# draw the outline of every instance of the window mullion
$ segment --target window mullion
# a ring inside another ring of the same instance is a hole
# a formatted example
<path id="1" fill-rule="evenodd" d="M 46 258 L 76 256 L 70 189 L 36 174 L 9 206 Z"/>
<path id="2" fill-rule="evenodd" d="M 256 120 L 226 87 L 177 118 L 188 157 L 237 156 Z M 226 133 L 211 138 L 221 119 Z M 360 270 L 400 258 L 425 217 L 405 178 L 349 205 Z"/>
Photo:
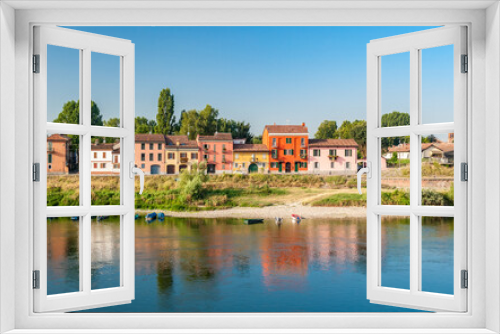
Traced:
<path id="1" fill-rule="evenodd" d="M 412 131 L 419 124 L 420 88 L 420 71 L 419 50 L 413 47 L 410 51 L 410 129 L 412 130 L 410 133 L 410 207 L 411 211 L 410 218 L 410 292 L 415 293 L 419 290 L 420 282 L 420 272 L 421 266 L 420 251 L 421 247 L 419 225 L 419 218 L 414 212 L 420 203 L 420 176 L 418 172 L 420 168 L 420 141 L 419 136 Z"/>

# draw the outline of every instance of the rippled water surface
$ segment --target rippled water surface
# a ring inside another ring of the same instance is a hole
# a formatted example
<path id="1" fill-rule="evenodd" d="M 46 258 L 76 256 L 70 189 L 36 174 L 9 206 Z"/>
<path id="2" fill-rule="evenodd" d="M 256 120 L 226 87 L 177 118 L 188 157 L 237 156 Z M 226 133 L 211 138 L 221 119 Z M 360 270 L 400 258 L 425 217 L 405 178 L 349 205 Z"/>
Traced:
<path id="1" fill-rule="evenodd" d="M 136 221 L 136 297 L 132 304 L 89 310 L 93 312 L 392 312 L 412 310 L 371 304 L 366 298 L 366 219 L 306 219 L 295 225 L 289 220 L 278 226 L 272 220 L 258 225 L 244 225 L 241 219 L 194 219 L 168 218 L 163 222 L 146 223 L 142 218 Z M 453 263 L 453 220 L 440 218 L 424 220 L 422 229 L 423 249 L 423 288 L 427 291 L 446 293 L 453 293 L 452 279 Z M 50 294 L 75 291 L 79 288 L 78 275 L 78 222 L 61 218 L 48 221 L 48 289 Z M 119 285 L 119 220 L 111 219 L 92 223 L 92 287 L 96 289 Z M 409 286 L 409 224 L 407 219 L 400 218 L 383 221 L 382 285 L 404 288 Z"/>

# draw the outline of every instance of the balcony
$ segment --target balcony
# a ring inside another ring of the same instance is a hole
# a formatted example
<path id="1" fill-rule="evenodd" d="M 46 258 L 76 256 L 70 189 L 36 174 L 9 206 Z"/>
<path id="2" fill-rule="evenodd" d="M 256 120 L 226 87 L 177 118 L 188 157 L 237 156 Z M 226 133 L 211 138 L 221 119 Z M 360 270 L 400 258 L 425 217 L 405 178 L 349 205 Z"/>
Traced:
<path id="1" fill-rule="evenodd" d="M 225 163 L 226 163 L 226 159 L 224 155 L 222 158 L 222 162 Z"/>
<path id="2" fill-rule="evenodd" d="M 330 160 L 334 161 L 339 157 L 336 155 L 330 155 L 328 156 Z"/>
<path id="3" fill-rule="evenodd" d="M 180 160 L 181 163 L 186 163 L 190 160 L 186 157 L 181 157 Z"/>
<path id="4" fill-rule="evenodd" d="M 253 162 L 258 162 L 259 161 L 258 158 L 254 157 L 251 157 L 250 161 Z"/>

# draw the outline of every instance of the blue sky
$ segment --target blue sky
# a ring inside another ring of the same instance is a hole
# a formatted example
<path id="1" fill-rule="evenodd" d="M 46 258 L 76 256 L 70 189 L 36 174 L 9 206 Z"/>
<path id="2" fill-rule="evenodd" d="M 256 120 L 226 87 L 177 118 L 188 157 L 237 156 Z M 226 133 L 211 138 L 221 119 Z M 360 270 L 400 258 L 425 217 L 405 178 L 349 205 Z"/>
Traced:
<path id="1" fill-rule="evenodd" d="M 181 110 L 202 109 L 208 103 L 218 110 L 221 117 L 250 122 L 253 134 L 260 134 L 266 124 L 307 124 L 312 136 L 323 119 L 336 120 L 339 124 L 344 120 L 366 119 L 366 45 L 370 40 L 427 29 L 430 27 L 71 27 L 79 30 L 132 40 L 136 48 L 136 115 L 153 119 L 156 115 L 158 94 L 162 88 L 169 87 L 175 96 L 175 111 L 178 116 Z M 422 103 L 424 123 L 452 121 L 453 100 L 452 46 L 422 51 Z M 78 52 L 51 46 L 48 57 L 49 75 L 48 121 L 56 117 L 65 101 L 78 98 Z M 119 105 L 118 58 L 113 56 L 92 54 L 92 99 L 98 104 L 105 119 L 117 116 Z M 402 54 L 384 57 L 382 61 L 382 108 L 384 113 L 394 110 L 409 112 L 409 58 Z"/>

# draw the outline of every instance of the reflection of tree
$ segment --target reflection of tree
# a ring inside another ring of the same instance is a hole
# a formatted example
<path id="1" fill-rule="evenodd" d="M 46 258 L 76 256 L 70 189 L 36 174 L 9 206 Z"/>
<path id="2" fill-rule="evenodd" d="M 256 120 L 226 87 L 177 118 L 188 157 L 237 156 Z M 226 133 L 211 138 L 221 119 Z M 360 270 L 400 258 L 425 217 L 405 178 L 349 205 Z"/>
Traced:
<path id="1" fill-rule="evenodd" d="M 156 271 L 157 284 L 159 293 L 163 295 L 170 291 L 172 287 L 174 280 L 173 276 L 174 271 L 173 262 L 168 259 L 162 259 L 157 262 Z"/>

